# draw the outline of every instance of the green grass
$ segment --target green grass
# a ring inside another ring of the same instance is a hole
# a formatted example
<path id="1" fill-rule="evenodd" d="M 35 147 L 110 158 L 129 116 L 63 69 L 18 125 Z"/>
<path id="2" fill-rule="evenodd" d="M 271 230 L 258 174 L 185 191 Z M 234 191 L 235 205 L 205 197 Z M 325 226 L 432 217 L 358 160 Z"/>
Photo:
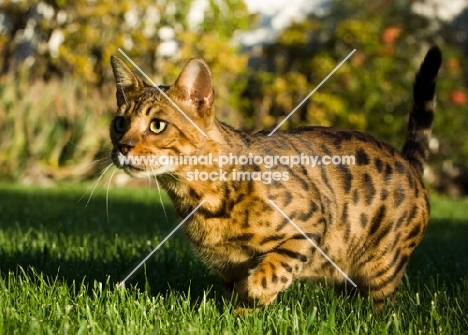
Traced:
<path id="1" fill-rule="evenodd" d="M 468 216 L 466 212 L 468 199 L 456 200 L 434 197 L 432 202 L 433 214 L 425 239 L 413 256 L 403 285 L 398 294 L 395 306 L 388 305 L 382 313 L 375 314 L 368 300 L 357 296 L 338 297 L 332 290 L 300 282 L 279 297 L 276 303 L 261 310 L 236 317 L 232 305 L 221 298 L 222 290 L 218 277 L 195 258 L 182 232 L 175 233 L 122 288 L 114 287 L 178 224 L 169 203 L 164 197 L 168 218 L 163 214 L 158 192 L 148 189 L 111 189 L 109 196 L 109 222 L 106 213 L 105 191 L 98 192 L 86 206 L 87 196 L 77 203 L 87 188 L 65 186 L 48 189 L 0 185 L 0 334 L 266 334 L 468 334 Z"/>

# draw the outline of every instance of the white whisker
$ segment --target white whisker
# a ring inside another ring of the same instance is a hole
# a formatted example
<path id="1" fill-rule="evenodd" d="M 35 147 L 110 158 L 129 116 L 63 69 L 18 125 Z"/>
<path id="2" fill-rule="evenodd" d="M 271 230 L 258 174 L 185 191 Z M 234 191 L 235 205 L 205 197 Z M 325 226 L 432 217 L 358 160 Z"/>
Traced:
<path id="1" fill-rule="evenodd" d="M 110 177 L 107 187 L 106 196 L 106 206 L 107 222 L 110 223 L 109 216 L 109 209 L 108 202 L 109 194 L 109 190 L 111 182 L 112 179 L 114 175 L 117 171 L 116 169 L 115 169 Z"/>
<path id="2" fill-rule="evenodd" d="M 183 176 L 176 173 L 175 174 L 171 173 L 167 174 L 177 181 L 179 182 L 182 181 L 178 178 L 176 177 L 181 177 L 187 179 L 187 178 Z"/>
<path id="3" fill-rule="evenodd" d="M 85 196 L 88 192 L 93 186 L 90 186 L 81 197 L 77 200 L 76 204 L 78 204 Z M 108 166 L 102 170 L 101 171 L 100 173 L 101 175 L 105 173 L 107 170 L 112 164 Z M 99 182 L 99 179 L 98 180 Z"/>
<path id="4" fill-rule="evenodd" d="M 98 159 L 86 164 L 75 171 L 76 173 L 80 172 L 84 170 L 90 166 L 95 164 L 98 163 L 103 163 L 109 161 L 111 161 L 111 158 L 109 157 L 103 157 L 105 158 Z"/>
<path id="5" fill-rule="evenodd" d="M 112 152 L 112 149 L 110 148 L 107 149 L 97 145 L 89 145 L 85 146 L 79 145 L 70 140 L 67 142 L 70 143 L 74 146 L 83 150 L 85 150 L 89 148 L 96 148 L 109 152 L 109 153 Z"/>
<path id="6" fill-rule="evenodd" d="M 152 172 L 154 176 L 156 184 L 158 188 L 160 201 L 163 209 L 164 214 L 166 218 L 167 222 L 169 222 L 169 221 L 165 207 L 162 199 L 161 190 L 159 183 L 157 179 L 157 175 L 154 172 L 153 168 L 151 167 Z"/>
<path id="7" fill-rule="evenodd" d="M 152 189 L 151 188 L 151 177 L 149 173 L 147 174 L 148 182 L 148 190 Z M 149 165 L 145 164 L 145 170 L 148 170 L 148 166 Z M 152 167 L 151 168 L 152 170 Z"/>
<path id="8" fill-rule="evenodd" d="M 112 163 L 108 165 L 101 174 L 97 181 L 95 183 L 92 191 L 85 206 L 86 207 L 87 207 L 97 186 L 104 175 L 113 165 L 113 163 Z"/>

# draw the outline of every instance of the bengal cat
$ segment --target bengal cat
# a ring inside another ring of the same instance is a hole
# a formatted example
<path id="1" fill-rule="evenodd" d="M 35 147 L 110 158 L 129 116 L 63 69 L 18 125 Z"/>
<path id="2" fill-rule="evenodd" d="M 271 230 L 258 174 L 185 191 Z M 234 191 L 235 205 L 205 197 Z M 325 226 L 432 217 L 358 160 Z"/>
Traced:
<path id="1" fill-rule="evenodd" d="M 234 293 L 243 306 L 261 306 L 269 304 L 296 279 L 305 278 L 342 288 L 351 288 L 352 281 L 364 295 L 371 294 L 375 309 L 381 309 L 387 297 L 393 294 L 401 281 L 411 253 L 422 240 L 429 218 L 428 194 L 422 182 L 423 167 L 428 151 L 428 141 L 431 131 L 435 105 L 435 81 L 441 62 L 441 51 L 435 46 L 428 52 L 415 79 L 413 104 L 405 143 L 401 152 L 390 145 L 364 132 L 324 127 L 306 127 L 276 132 L 271 136 L 264 131 L 250 136 L 215 119 L 214 94 L 210 69 L 202 58 L 191 59 L 185 66 L 173 86 L 152 87 L 143 82 L 119 59 L 113 55 L 111 62 L 116 82 L 117 112 L 109 130 L 113 146 L 112 157 L 114 164 L 134 177 L 155 178 L 172 199 L 176 213 L 184 218 L 203 202 L 201 206 L 182 227 L 193 247 L 205 262 L 219 273 L 228 292 Z M 211 154 L 212 164 L 193 160 L 190 164 L 163 161 L 131 160 L 140 157 L 207 157 Z M 319 158 L 315 165 L 305 159 L 299 164 L 292 164 L 293 158 L 306 156 Z M 230 156 L 230 161 L 220 167 L 216 162 Z M 265 164 L 255 164 L 252 158 L 259 162 L 263 156 Z M 336 164 L 342 157 L 348 164 Z M 243 156 L 242 162 L 234 160 Z M 276 155 L 277 161 L 270 164 Z"/>

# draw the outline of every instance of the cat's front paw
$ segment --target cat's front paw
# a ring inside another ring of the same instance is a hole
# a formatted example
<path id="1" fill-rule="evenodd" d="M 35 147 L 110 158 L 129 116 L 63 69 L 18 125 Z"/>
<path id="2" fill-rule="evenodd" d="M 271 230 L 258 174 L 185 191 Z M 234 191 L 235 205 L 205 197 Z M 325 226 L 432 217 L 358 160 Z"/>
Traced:
<path id="1" fill-rule="evenodd" d="M 260 267 L 255 269 L 251 270 L 247 278 L 241 280 L 235 283 L 233 293 L 237 300 L 237 304 L 247 306 L 253 308 L 267 305 L 273 302 L 276 298 L 279 292 L 285 289 L 292 281 L 292 277 L 290 273 L 269 273 Z"/>

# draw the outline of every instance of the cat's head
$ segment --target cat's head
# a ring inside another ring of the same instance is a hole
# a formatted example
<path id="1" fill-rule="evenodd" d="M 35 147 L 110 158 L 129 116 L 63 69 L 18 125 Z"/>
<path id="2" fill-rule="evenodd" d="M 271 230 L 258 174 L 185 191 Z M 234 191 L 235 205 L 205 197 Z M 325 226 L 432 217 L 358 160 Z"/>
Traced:
<path id="1" fill-rule="evenodd" d="M 207 140 L 206 134 L 214 124 L 213 92 L 211 72 L 204 60 L 200 58 L 192 59 L 186 64 L 173 86 L 159 86 L 159 89 L 145 83 L 126 66 L 119 58 L 112 56 L 111 62 L 117 88 L 116 96 L 118 108 L 110 127 L 110 135 L 113 145 L 112 158 L 115 165 L 135 177 L 144 177 L 166 173 L 178 172 L 179 166 L 167 164 L 159 164 L 155 158 L 163 156 L 167 157 L 185 155 L 189 156 L 198 154 L 205 144 Z"/>

